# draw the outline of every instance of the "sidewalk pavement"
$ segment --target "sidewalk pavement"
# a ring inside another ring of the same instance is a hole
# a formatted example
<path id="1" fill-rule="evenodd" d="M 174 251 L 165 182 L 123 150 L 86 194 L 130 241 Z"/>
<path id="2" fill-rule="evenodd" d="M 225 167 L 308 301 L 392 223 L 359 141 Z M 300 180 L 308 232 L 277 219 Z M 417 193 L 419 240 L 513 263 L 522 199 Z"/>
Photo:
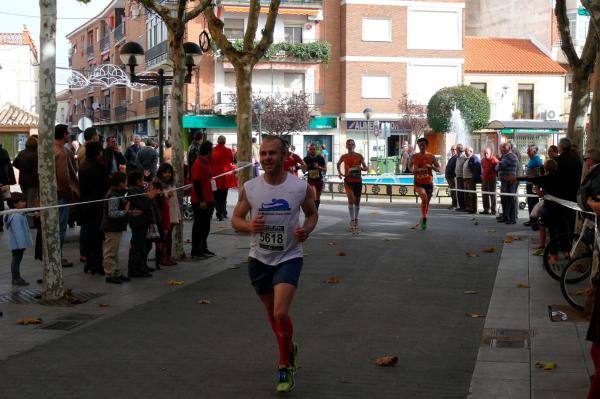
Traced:
<path id="1" fill-rule="evenodd" d="M 543 267 L 542 257 L 533 256 L 532 251 L 537 243 L 537 234 L 530 231 L 518 231 L 507 235 L 518 236 L 522 239 L 504 244 L 492 295 L 487 313 L 482 340 L 471 382 L 469 399 L 515 398 L 554 399 L 587 397 L 591 377 L 594 373 L 594 367 L 589 354 L 590 343 L 585 340 L 588 323 L 583 317 L 561 322 L 552 322 L 549 316 L 548 305 L 568 305 L 562 296 L 558 282 L 550 278 Z M 539 363 L 554 362 L 558 365 L 554 370 L 543 370 L 535 366 Z M 530 288 L 517 288 L 518 284 L 525 284 Z"/>

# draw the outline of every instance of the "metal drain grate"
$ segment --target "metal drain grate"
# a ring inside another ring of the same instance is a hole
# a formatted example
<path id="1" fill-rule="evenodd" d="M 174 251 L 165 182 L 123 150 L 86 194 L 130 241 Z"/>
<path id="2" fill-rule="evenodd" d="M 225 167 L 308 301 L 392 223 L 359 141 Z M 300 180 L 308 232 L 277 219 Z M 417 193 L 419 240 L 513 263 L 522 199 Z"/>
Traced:
<path id="1" fill-rule="evenodd" d="M 516 348 L 529 348 L 530 338 L 534 336 L 533 331 L 527 330 L 505 329 L 484 329 L 484 330 L 481 342 L 481 346 L 483 346 L 501 349 Z"/>
<path id="2" fill-rule="evenodd" d="M 59 320 L 43 326 L 39 327 L 40 329 L 53 330 L 57 330 L 68 331 L 79 326 L 84 324 L 86 322 L 80 321 L 67 321 Z"/>
<path id="3" fill-rule="evenodd" d="M 8 293 L 0 295 L 0 303 L 23 304 L 37 304 L 47 306 L 74 306 L 74 304 L 65 299 L 62 299 L 51 301 L 42 300 L 41 295 L 41 289 L 30 289 L 26 288 L 18 291 Z M 88 301 L 106 295 L 103 293 L 79 292 L 73 292 L 72 297 L 78 301 L 76 302 L 84 303 Z"/>
<path id="4" fill-rule="evenodd" d="M 103 316 L 99 314 L 75 313 L 73 313 L 60 317 L 60 320 L 81 321 L 88 321 L 93 320 L 101 316 Z"/>

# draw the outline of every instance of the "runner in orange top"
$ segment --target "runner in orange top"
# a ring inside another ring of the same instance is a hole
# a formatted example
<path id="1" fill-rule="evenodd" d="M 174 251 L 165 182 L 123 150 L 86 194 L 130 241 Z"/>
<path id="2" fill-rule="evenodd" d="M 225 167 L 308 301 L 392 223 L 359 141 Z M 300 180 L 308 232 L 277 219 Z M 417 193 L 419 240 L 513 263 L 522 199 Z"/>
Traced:
<path id="1" fill-rule="evenodd" d="M 418 154 L 414 154 L 412 159 L 414 178 L 414 190 L 421 200 L 421 211 L 422 217 L 420 222 L 420 226 L 424 231 L 427 227 L 427 216 L 429 204 L 433 193 L 433 178 L 432 169 L 440 173 L 440 165 L 433 154 L 427 152 L 428 140 L 425 138 L 421 138 L 416 141 L 420 151 Z"/>
<path id="2" fill-rule="evenodd" d="M 345 190 L 348 200 L 348 205 L 350 220 L 349 230 L 354 233 L 358 233 L 358 216 L 360 208 L 360 201 L 362 189 L 362 182 L 361 171 L 367 171 L 368 169 L 361 154 L 355 152 L 355 141 L 349 138 L 346 142 L 347 153 L 341 156 L 337 164 L 338 173 L 340 178 L 344 177 L 344 184 Z M 342 173 L 340 167 L 343 162 L 344 166 L 344 173 Z"/>

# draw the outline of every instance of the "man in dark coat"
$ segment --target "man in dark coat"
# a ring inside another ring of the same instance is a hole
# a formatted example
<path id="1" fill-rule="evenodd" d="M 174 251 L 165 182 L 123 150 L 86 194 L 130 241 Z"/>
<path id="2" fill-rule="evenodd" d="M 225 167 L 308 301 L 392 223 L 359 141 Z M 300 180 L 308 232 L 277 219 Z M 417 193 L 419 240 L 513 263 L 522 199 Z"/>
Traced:
<path id="1" fill-rule="evenodd" d="M 156 150 L 154 147 L 154 142 L 150 139 L 146 139 L 146 145 L 138 152 L 138 161 L 141 166 L 144 176 L 144 180 L 148 182 L 152 181 L 156 176 L 158 165 L 158 155 Z"/>
<path id="2" fill-rule="evenodd" d="M 107 174 L 110 176 L 113 172 L 121 171 L 121 166 L 126 165 L 126 160 L 118 147 L 116 137 L 110 135 L 107 139 L 107 145 L 103 152 L 103 157 L 106 163 Z"/>
<path id="3" fill-rule="evenodd" d="M 79 173 L 80 196 L 81 202 L 99 200 L 105 198 L 109 188 L 109 182 L 105 165 L 98 159 L 101 152 L 101 146 L 99 142 L 89 142 L 86 146 L 86 159 L 80 164 Z M 84 240 L 84 251 L 86 259 L 85 271 L 87 272 L 103 274 L 102 255 L 103 234 L 100 229 L 102 220 L 103 210 L 103 206 L 102 202 L 96 202 L 94 203 L 82 205 L 79 221 L 82 226 L 85 226 L 86 232 Z"/>
<path id="4" fill-rule="evenodd" d="M 451 156 L 448 160 L 446 164 L 445 173 L 445 178 L 449 189 L 452 189 L 456 188 L 456 175 L 455 171 L 458 155 L 456 149 L 456 145 L 452 145 L 450 150 L 451 152 Z M 450 191 L 452 203 L 449 209 L 457 208 L 457 191 Z"/>
<path id="5" fill-rule="evenodd" d="M 577 201 L 577 194 L 581 183 L 582 165 L 580 161 L 572 152 L 572 143 L 567 137 L 560 139 L 558 147 L 559 155 L 556 161 L 558 165 L 557 173 L 557 177 L 559 184 L 562 188 L 560 198 L 575 202 Z M 572 209 L 561 207 L 561 214 L 559 217 L 564 221 L 564 225 L 559 228 L 558 234 L 570 232 L 574 230 L 576 212 Z"/>

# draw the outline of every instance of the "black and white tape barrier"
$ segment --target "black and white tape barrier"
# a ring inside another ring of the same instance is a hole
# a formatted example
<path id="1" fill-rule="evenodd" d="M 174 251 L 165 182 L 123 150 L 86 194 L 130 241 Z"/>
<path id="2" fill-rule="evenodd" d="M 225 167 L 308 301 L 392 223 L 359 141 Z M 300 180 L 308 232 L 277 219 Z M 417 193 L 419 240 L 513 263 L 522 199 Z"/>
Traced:
<path id="1" fill-rule="evenodd" d="M 102 199 L 64 204 L 43 206 L 18 209 L 8 209 L 0 212 L 0 216 L 15 213 L 32 213 L 44 210 L 83 205 L 95 203 L 108 201 L 107 197 Z M 220 177 L 230 174 L 237 173 L 246 168 L 253 165 L 249 162 L 237 167 L 235 169 L 212 177 L 212 181 Z M 174 191 L 185 190 L 192 187 L 192 184 L 188 184 L 180 187 L 176 187 L 166 190 L 161 191 L 165 193 Z M 142 194 L 127 195 L 120 197 L 112 197 L 109 199 L 124 198 L 129 198 L 146 195 L 146 193 L 140 193 Z M 243 163 L 239 162 L 238 165 Z"/>

